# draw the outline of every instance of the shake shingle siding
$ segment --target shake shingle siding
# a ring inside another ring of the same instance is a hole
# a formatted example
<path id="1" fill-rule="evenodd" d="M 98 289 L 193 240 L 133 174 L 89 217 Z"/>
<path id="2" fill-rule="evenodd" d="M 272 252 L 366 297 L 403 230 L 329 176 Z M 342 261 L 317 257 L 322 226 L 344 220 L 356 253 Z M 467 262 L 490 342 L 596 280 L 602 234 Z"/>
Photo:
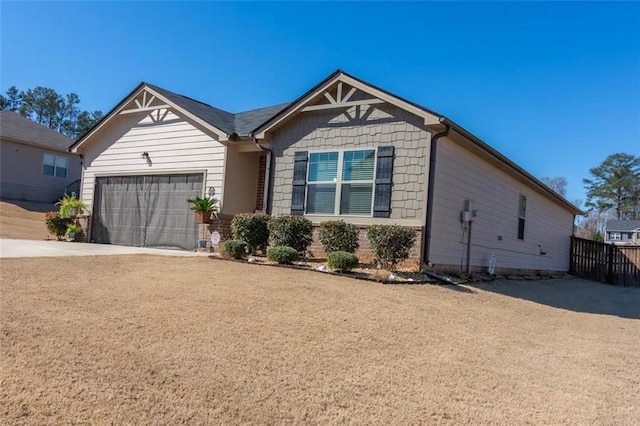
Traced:
<path id="1" fill-rule="evenodd" d="M 425 207 L 426 180 L 428 164 L 426 157 L 429 148 L 430 134 L 420 118 L 396 107 L 384 104 L 376 106 L 367 118 L 357 119 L 364 108 L 353 107 L 347 110 L 335 110 L 306 112 L 279 128 L 271 137 L 274 160 L 274 171 L 272 175 L 273 196 L 271 201 L 273 215 L 289 214 L 291 210 L 291 197 L 295 151 L 309 151 L 344 150 L 374 148 L 381 146 L 395 146 L 395 153 L 390 218 L 392 222 L 410 226 L 422 226 L 424 219 Z M 389 223 L 389 219 L 357 216 L 335 216 L 358 224 Z"/>

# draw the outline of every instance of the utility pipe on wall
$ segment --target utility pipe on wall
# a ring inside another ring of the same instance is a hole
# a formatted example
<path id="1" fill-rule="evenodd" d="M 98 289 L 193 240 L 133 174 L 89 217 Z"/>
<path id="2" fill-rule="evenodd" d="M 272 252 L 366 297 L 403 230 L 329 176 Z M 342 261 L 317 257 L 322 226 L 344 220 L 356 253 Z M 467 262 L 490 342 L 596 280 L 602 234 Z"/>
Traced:
<path id="1" fill-rule="evenodd" d="M 427 266 L 431 266 L 430 251 L 432 227 L 433 213 L 434 189 L 436 165 L 437 146 L 437 142 L 439 138 L 447 136 L 451 128 L 449 124 L 445 124 L 445 130 L 432 136 L 430 147 L 430 161 L 427 188 L 427 211 L 425 229 L 422 240 L 423 252 L 422 260 Z"/>

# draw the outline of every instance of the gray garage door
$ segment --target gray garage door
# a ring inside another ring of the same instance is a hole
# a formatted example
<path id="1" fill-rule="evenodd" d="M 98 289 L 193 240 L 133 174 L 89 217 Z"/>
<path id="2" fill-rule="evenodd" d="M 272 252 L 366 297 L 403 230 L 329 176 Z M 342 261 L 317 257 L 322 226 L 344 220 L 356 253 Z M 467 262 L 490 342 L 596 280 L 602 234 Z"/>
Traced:
<path id="1" fill-rule="evenodd" d="M 91 234 L 91 240 L 98 243 L 108 243 L 133 246 L 188 249 L 194 249 L 196 245 L 197 226 L 194 220 L 194 214 L 189 208 L 187 199 L 202 195 L 203 181 L 203 174 L 182 174 L 177 175 L 124 176 L 116 177 L 101 177 L 96 179 Z"/>

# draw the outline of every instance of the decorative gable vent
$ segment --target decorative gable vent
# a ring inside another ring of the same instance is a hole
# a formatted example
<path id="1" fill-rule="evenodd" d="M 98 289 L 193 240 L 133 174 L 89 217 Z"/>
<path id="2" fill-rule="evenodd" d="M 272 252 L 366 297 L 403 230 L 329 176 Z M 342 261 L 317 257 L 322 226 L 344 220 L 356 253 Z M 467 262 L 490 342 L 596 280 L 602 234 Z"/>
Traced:
<path id="1" fill-rule="evenodd" d="M 385 102 L 385 101 L 375 98 L 355 100 L 351 100 L 357 89 L 354 87 L 344 86 L 342 81 L 339 81 L 333 90 L 329 89 L 323 93 L 324 97 L 327 102 L 307 106 L 301 109 L 302 112 L 314 111 L 341 108 L 348 108 L 354 106 L 380 104 Z"/>

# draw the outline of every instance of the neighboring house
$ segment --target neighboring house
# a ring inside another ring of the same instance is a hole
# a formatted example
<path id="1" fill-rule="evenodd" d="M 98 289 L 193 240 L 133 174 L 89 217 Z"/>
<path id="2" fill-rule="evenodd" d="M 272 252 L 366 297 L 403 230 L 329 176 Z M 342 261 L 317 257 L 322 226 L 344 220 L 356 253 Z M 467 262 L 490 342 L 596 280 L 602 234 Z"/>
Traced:
<path id="1" fill-rule="evenodd" d="M 59 199 L 64 193 L 66 188 L 70 187 L 81 178 L 81 159 L 78 155 L 68 152 L 68 147 L 75 141 L 57 132 L 10 111 L 1 111 L 0 116 L 0 198 L 7 199 L 46 202 L 53 202 Z"/>
<path id="2" fill-rule="evenodd" d="M 338 70 L 291 103 L 235 115 L 143 82 L 72 147 L 85 158 L 81 195 L 94 209 L 90 239 L 95 241 L 194 248 L 197 232 L 185 201 L 188 196 L 213 194 L 220 200 L 222 223 L 237 213 L 264 210 L 274 215 L 290 214 L 305 215 L 316 225 L 325 220 L 343 219 L 360 227 L 362 254 L 366 255 L 365 227 L 372 224 L 397 224 L 415 229 L 418 236 L 411 258 L 441 269 L 466 267 L 468 258 L 473 269 L 486 269 L 494 256 L 497 269 L 568 271 L 570 241 L 576 207 L 501 154 L 447 118 Z"/>
<path id="3" fill-rule="evenodd" d="M 605 242 L 620 245 L 640 245 L 640 220 L 608 220 L 605 226 Z"/>

